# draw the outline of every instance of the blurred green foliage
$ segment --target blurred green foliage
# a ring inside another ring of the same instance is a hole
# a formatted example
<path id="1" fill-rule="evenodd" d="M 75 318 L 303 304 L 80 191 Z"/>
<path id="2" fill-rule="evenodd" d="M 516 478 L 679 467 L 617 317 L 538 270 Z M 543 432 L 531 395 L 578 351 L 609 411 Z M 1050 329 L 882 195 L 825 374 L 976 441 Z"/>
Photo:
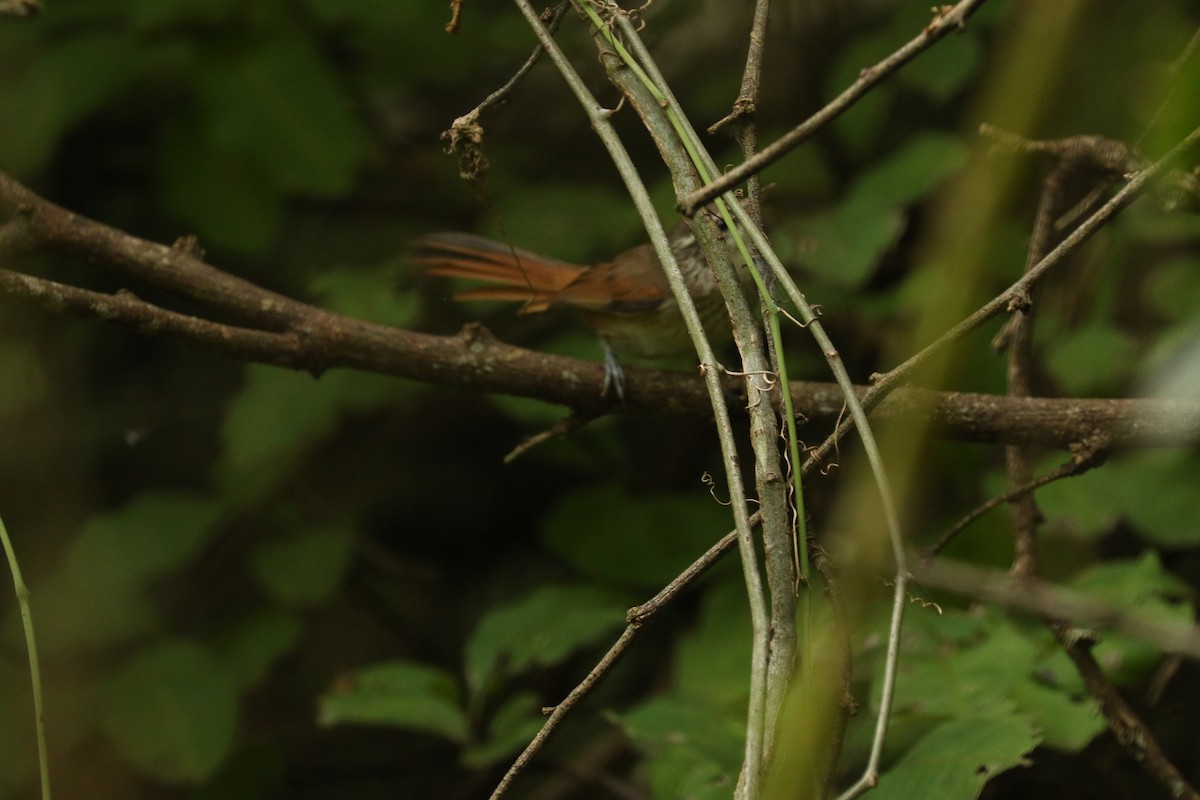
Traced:
<path id="1" fill-rule="evenodd" d="M 1016 717 L 1006 719 L 989 716 L 976 718 L 960 715 L 937 726 L 905 753 L 881 779 L 877 796 L 883 798 L 910 798 L 918 796 L 938 800 L 978 796 L 986 782 L 995 775 L 1023 763 L 1023 755 L 1031 750 L 1037 742 L 1035 730 L 1027 721 Z M 957 762 L 978 764 L 974 771 L 946 767 Z"/>
<path id="2" fill-rule="evenodd" d="M 151 644 L 131 657 L 100 686 L 100 722 L 105 734 L 122 755 L 149 775 L 168 783 L 195 783 L 212 775 L 225 759 L 233 746 L 238 714 L 237 686 L 218 660 L 203 647 L 192 642 L 165 640 Z"/>
<path id="3" fill-rule="evenodd" d="M 460 797 L 482 795 L 624 625 L 623 609 L 650 596 L 727 530 L 727 513 L 700 477 L 720 470 L 712 434 L 702 422 L 626 419 L 599 421 L 503 467 L 502 455 L 562 412 L 534 401 L 483 397 L 343 371 L 314 376 L 228 361 L 173 343 L 7 304 L 0 318 L 0 509 L 26 566 L 45 664 L 52 768 L 61 795 L 97 798 Z M 534 40 L 511 6 L 467 4 L 461 35 L 444 35 L 444 4 L 331 0 L 244 4 L 227 0 L 53 0 L 35 21 L 0 21 L 0 168 L 75 211 L 163 243 L 193 233 L 216 266 L 350 315 L 444 334 L 480 316 L 504 340 L 594 358 L 599 348 L 567 320 L 518 317 L 502 306 L 454 307 L 446 284 L 416 275 L 402 257 L 407 237 L 424 230 L 465 227 L 578 262 L 606 257 L 642 236 L 618 180 L 570 95 L 545 63 L 485 119 L 486 195 L 462 185 L 437 136 L 514 72 Z M 886 365 L 931 292 L 917 249 L 933 199 L 974 157 L 979 96 L 1003 61 L 1005 37 L 1026 3 L 992 0 L 964 31 L 923 55 L 810 142 L 768 170 L 768 227 L 858 380 Z M 1117 759 L 1075 674 L 1040 626 L 941 599 L 946 612 L 910 615 L 882 796 L 975 797 L 991 777 L 991 797 L 1027 796 L 1021 776 L 1034 774 L 1048 797 Z M 732 557 L 648 625 L 637 645 L 523 778 L 517 797 L 619 732 L 625 743 L 600 768 L 652 797 L 730 797 L 741 759 L 750 643 L 744 592 Z M 1038 393 L 1197 396 L 1200 224 L 1149 199 L 1129 211 L 1044 286 L 1036 342 Z M 1187 586 L 1197 575 L 1196 453 L 1125 453 L 1100 470 L 1041 489 L 1049 577 L 1116 602 L 1187 620 Z M 1040 136 L 1103 133 L 1160 153 L 1195 125 L 1200 68 L 1169 69 L 1199 22 L 1186 0 L 1114 0 L 1083 19 Z M 760 114 L 764 143 L 801 120 L 929 22 L 928 3 L 781 3 L 770 34 Z M 658 0 L 646 15 L 649 44 L 698 128 L 724 115 L 736 92 L 749 9 L 714 0 Z M 939 446 L 923 467 L 931 491 L 911 530 L 920 545 L 1002 485 L 996 448 Z M 33 797 L 30 712 L 16 605 L 6 600 L 0 668 L 0 797 Z M 976 257 L 983 268 L 980 303 L 1019 275 L 1038 186 L 1031 180 Z M 854 689 L 862 707 L 847 736 L 843 780 L 860 769 L 874 717 L 881 640 L 878 627 L 859 642 Z M 1144 644 L 1111 636 L 1096 649 L 1103 666 L 1135 693 L 1143 688 L 1161 655 Z M 994 511 L 954 545 L 953 555 L 1001 567 L 1009 555 L 1003 514 Z M 1005 367 L 978 337 L 955 369 L 952 389 L 1001 391 Z M 675 197 L 632 113 L 614 116 L 665 215 Z M 48 256 L 3 265 L 107 290 L 119 287 L 94 267 Z M 558 37 L 605 102 L 616 105 L 585 32 L 569 14 Z M 806 502 L 820 538 L 838 473 L 808 482 Z M 794 335 L 796 378 L 826 379 L 818 353 Z M 1150 716 L 1160 722 L 1197 701 L 1194 675 Z M 1071 768 L 1040 767 L 1037 747 L 1078 754 Z M 1144 790 L 1135 769 L 1090 796 Z M 721 163 L 738 160 L 724 140 L 712 141 Z"/>

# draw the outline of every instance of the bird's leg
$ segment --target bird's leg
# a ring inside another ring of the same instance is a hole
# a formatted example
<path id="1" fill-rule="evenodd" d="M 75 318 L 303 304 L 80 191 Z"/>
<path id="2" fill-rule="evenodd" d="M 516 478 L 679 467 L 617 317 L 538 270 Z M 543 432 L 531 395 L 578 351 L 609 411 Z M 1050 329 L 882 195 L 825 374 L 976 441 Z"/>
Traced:
<path id="1" fill-rule="evenodd" d="M 605 373 L 601 396 L 607 396 L 610 388 L 614 390 L 619 401 L 624 405 L 625 399 L 625 380 L 624 371 L 608 339 L 600 338 L 604 353 L 604 367 Z"/>

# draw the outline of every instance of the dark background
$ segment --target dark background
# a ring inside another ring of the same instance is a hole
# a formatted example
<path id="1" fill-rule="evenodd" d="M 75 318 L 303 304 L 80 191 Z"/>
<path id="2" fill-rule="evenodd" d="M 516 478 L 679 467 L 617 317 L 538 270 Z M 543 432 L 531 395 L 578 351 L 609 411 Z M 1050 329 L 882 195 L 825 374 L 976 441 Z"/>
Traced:
<path id="1" fill-rule="evenodd" d="M 53 777 L 59 797 L 484 797 L 550 706 L 572 688 L 623 624 L 622 609 L 646 599 L 730 526 L 700 476 L 722 471 L 708 423 L 638 415 L 605 418 L 505 466 L 506 452 L 566 413 L 542 403 L 341 372 L 312 376 L 241 363 L 120 328 L 0 303 L 0 510 L 30 584 L 44 667 Z M 408 238 L 433 229 L 472 230 L 585 264 L 644 238 L 612 165 L 558 75 L 543 61 L 484 123 L 490 168 L 482 191 L 461 182 L 438 134 L 514 73 L 534 39 L 512 5 L 467 3 L 459 35 L 446 35 L 443 3 L 300 0 L 246 4 L 225 0 L 54 0 L 36 21 L 0 21 L 0 167 L 55 203 L 156 242 L 194 233 L 211 263 L 269 288 L 353 315 L 438 334 L 481 319 L 501 340 L 593 359 L 600 350 L 575 319 L 514 316 L 509 306 L 452 304 L 448 282 L 419 275 L 402 257 Z M 1037 4 L 997 1 L 767 173 L 767 226 L 858 380 L 892 364 L 925 294 L 918 248 L 939 191 L 972 157 L 981 98 Z M 739 571 L 732 558 L 669 609 L 517 786 L 516 797 L 728 797 L 738 762 L 749 646 Z M 1155 791 L 1110 739 L 1038 626 L 947 601 L 950 633 L 917 611 L 889 762 L 939 720 L 992 715 L 1022 726 L 1033 762 L 989 784 L 987 796 L 1123 797 Z M 1186 375 L 1200 289 L 1196 220 L 1144 203 L 1098 237 L 1048 285 L 1038 334 L 1038 393 L 1069 396 L 1126 396 L 1150 391 L 1157 375 Z M 1137 454 L 1043 493 L 1049 578 L 1108 588 L 1116 598 L 1185 617 L 1197 569 L 1199 460 L 1190 451 Z M 1198 25 L 1194 2 L 1113 0 L 1085 4 L 1051 73 L 1054 100 L 1034 124 L 1037 137 L 1102 133 L 1160 154 L 1196 124 L 1197 68 L 1171 69 Z M 778 2 L 769 36 L 760 117 L 764 143 L 798 123 L 930 21 L 928 4 L 916 2 Z M 739 87 L 750 4 L 658 0 L 646 12 L 648 44 L 698 129 L 725 115 Z M 924 460 L 925 499 L 913 536 L 921 544 L 1003 485 L 999 448 L 936 442 Z M 1160 659 L 1154 649 L 1114 639 L 1106 663 L 1194 779 L 1196 670 L 1185 663 L 1156 704 L 1143 701 Z M 0 796 L 33 797 L 35 775 L 26 668 L 16 604 L 6 598 L 0 672 Z M 979 303 L 1019 275 L 1037 191 L 1037 165 L 980 255 Z M 0 266 L 188 307 L 81 262 L 36 255 Z M 963 349 L 950 389 L 1003 392 L 1004 366 L 986 347 L 997 321 Z M 1003 568 L 1010 556 L 1006 516 L 996 511 L 969 531 L 953 554 Z M 624 109 L 615 120 L 666 216 L 675 196 L 634 114 Z M 604 103 L 617 105 L 582 23 L 569 12 L 557 37 Z M 876 653 L 863 633 L 858 701 L 865 708 L 846 745 L 845 777 L 861 768 Z M 357 670 L 381 662 L 404 665 L 368 712 L 323 704 L 370 684 Z M 793 378 L 828 380 L 821 356 L 801 332 L 788 333 Z M 819 537 L 838 473 L 806 486 L 807 509 Z M 982 681 L 961 655 L 997 646 L 1010 670 Z M 731 141 L 709 139 L 718 164 L 741 160 Z M 800 435 L 815 444 L 826 429 L 816 423 Z M 692 734 L 688 744 L 667 734 L 672 723 Z M 318 707 L 346 722 L 320 726 Z"/>

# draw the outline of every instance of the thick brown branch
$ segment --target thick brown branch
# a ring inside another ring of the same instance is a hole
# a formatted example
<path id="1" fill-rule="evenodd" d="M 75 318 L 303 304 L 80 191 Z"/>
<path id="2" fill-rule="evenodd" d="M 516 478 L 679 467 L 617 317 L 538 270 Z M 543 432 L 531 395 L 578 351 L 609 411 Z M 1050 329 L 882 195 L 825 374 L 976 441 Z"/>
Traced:
<path id="1" fill-rule="evenodd" d="M 0 229 L 0 250 L 8 252 L 49 248 L 77 256 L 204 305 L 240 322 L 229 325 L 164 309 L 126 292 L 103 294 L 9 271 L 0 272 L 0 295 L 35 301 L 47 309 L 119 323 L 149 335 L 167 335 L 235 358 L 320 373 L 329 368 L 348 367 L 441 385 L 530 397 L 570 407 L 584 417 L 615 411 L 705 417 L 712 412 L 701 380 L 695 374 L 628 367 L 626 404 L 620 408 L 600 396 L 604 368 L 598 363 L 526 350 L 494 340 L 484 329 L 472 325 L 456 336 L 435 336 L 344 317 L 269 291 L 215 268 L 188 246 L 169 247 L 149 242 L 54 206 L 0 172 L 0 214 L 11 217 Z M 986 395 L 899 389 L 877 406 L 875 418 L 903 423 L 930 420 L 940 435 L 971 441 L 1033 444 L 1064 449 L 1093 435 L 1107 435 L 1114 448 L 1134 446 L 1187 446 L 1200 444 L 1200 403 L 1185 401 L 1059 399 L 1015 399 Z M 798 413 L 813 421 L 832 421 L 842 414 L 843 397 L 834 384 L 793 382 L 791 388 Z"/>
<path id="2" fill-rule="evenodd" d="M 9 217 L 0 231 L 0 256 L 38 250 L 48 250 L 102 265 L 118 273 L 253 323 L 255 327 L 283 331 L 311 308 L 300 302 L 265 289 L 214 267 L 203 260 L 203 255 L 189 239 L 182 239 L 172 246 L 147 241 L 72 212 L 42 198 L 0 171 L 0 217 Z"/>
<path id="3" fill-rule="evenodd" d="M 142 300 L 130 291 L 124 290 L 111 294 L 92 291 L 0 268 L 0 296 L 9 296 L 33 300 L 47 310 L 115 322 L 134 328 L 140 333 L 180 339 L 243 360 L 260 361 L 286 367 L 315 369 L 315 364 L 309 364 L 300 336 L 291 334 L 240 328 L 164 309 Z"/>
<path id="4" fill-rule="evenodd" d="M 700 378 L 689 373 L 628 367 L 626 403 L 622 408 L 599 396 L 604 367 L 598 363 L 527 350 L 495 340 L 485 329 L 471 325 L 457 336 L 435 336 L 352 319 L 298 304 L 305 312 L 290 332 L 261 331 L 222 324 L 162 309 L 125 292 L 102 294 L 7 271 L 0 271 L 0 295 L 34 300 L 48 309 L 117 322 L 149 335 L 170 336 L 235 358 L 320 373 L 329 368 L 349 367 L 446 386 L 531 397 L 567 406 L 585 415 L 619 411 L 701 417 L 711 413 Z M 897 390 L 875 409 L 874 418 L 908 424 L 928 420 L 941 436 L 968 441 L 1036 444 L 1064 449 L 1093 435 L 1105 435 L 1115 448 L 1200 445 L 1200 403 L 1181 400 L 1016 398 L 908 388 Z M 797 411 L 812 422 L 836 420 L 842 413 L 843 397 L 835 384 L 796 381 L 790 385 Z"/>

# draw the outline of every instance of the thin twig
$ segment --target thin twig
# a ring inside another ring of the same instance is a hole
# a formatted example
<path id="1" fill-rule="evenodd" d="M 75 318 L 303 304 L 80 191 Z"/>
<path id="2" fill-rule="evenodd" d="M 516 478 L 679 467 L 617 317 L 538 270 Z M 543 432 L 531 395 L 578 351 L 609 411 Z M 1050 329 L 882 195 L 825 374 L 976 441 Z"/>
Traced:
<path id="1" fill-rule="evenodd" d="M 452 34 L 456 34 L 459 32 L 462 8 L 465 0 L 450 0 L 451 10 L 451 19 L 445 24 L 445 32 Z"/>
<path id="2" fill-rule="evenodd" d="M 507 82 L 489 95 L 468 113 L 455 119 L 450 128 L 443 132 L 440 138 L 448 143 L 449 152 L 458 153 L 460 177 L 482 191 L 482 180 L 489 167 L 489 162 L 483 152 L 484 129 L 479 121 L 484 111 L 506 99 L 537 62 L 545 51 L 539 43 L 522 65 Z M 567 0 L 563 0 L 542 14 L 548 30 L 553 34 L 556 30 L 569 5 Z M 452 22 L 457 22 L 457 15 Z"/>
<path id="3" fill-rule="evenodd" d="M 306 353 L 299 335 L 284 332 L 266 331 L 219 323 L 169 310 L 143 300 L 127 290 L 106 294 L 0 268 L 0 295 L 31 300 L 56 313 L 66 312 L 78 316 L 120 323 L 148 334 L 180 339 L 235 358 L 243 358 L 297 369 L 318 370 L 312 353 Z"/>
<path id="4" fill-rule="evenodd" d="M 524 63 L 505 84 L 487 96 L 471 113 L 477 115 L 497 104 L 506 98 L 539 60 L 546 50 L 540 44 L 535 47 L 533 51 Z M 568 0 L 563 0 L 551 8 L 543 12 L 542 19 L 547 30 L 552 35 L 557 32 L 558 27 L 569 6 Z"/>
<path id="5" fill-rule="evenodd" d="M 1177 59 L 1168 66 L 1167 73 L 1170 81 L 1165 95 L 1143 130 L 1137 141 L 1140 145 L 1147 138 L 1170 105 L 1182 83 L 1180 79 L 1187 64 L 1200 50 L 1200 28 L 1193 35 Z"/>
<path id="6" fill-rule="evenodd" d="M 1128 704 L 1098 664 L 1092 651 L 1094 637 L 1081 635 L 1059 616 L 1042 616 L 1078 672 L 1089 694 L 1095 698 L 1116 740 L 1151 777 L 1170 790 L 1172 797 L 1194 800 L 1200 797 L 1163 753 L 1152 733 Z M 1043 258 L 1056 231 L 1055 221 L 1074 200 L 1066 194 L 1075 177 L 1086 170 L 1100 172 L 1096 188 L 1106 186 L 1112 173 L 1122 170 L 1132 157 L 1123 145 L 1095 137 L 1077 137 L 1063 146 L 1042 150 L 1058 156 L 1058 162 L 1043 182 L 1026 264 L 1027 271 Z M 1037 307 L 1031 296 L 1026 307 L 1015 310 L 1006 329 L 1005 341 L 1009 358 L 1007 377 L 1009 394 L 1014 397 L 1030 396 L 1033 370 L 1032 329 Z M 1034 494 L 1024 491 L 1011 502 L 1015 551 L 1010 573 L 1017 578 L 1037 577 L 1040 570 L 1037 548 L 1039 529 L 1044 519 Z M 1032 482 L 1033 456 L 1026 446 L 1009 446 L 1005 450 L 1007 476 L 1010 487 L 1017 489 Z"/>
<path id="7" fill-rule="evenodd" d="M 807 330 L 817 343 L 844 396 L 851 418 L 855 421 L 880 501 L 893 561 L 894 577 L 894 591 L 878 713 L 868 762 L 861 777 L 842 797 L 854 797 L 876 783 L 891 712 L 898 666 L 901 631 L 906 603 L 908 568 L 899 514 L 885 467 L 875 437 L 867 419 L 865 407 L 859 400 L 841 357 L 821 323 L 812 305 L 808 302 L 763 235 L 740 205 L 734 205 L 731 209 L 764 262 L 773 273 L 779 285 L 796 307 Z"/>
<path id="8" fill-rule="evenodd" d="M 1040 281 L 1046 273 L 1069 255 L 1140 195 L 1154 178 L 1200 140 L 1200 128 L 1197 128 L 1157 161 L 1131 177 L 1124 187 L 1011 286 L 945 332 L 925 348 L 885 374 L 872 376 L 872 388 L 862 400 L 864 408 L 870 410 L 899 385 L 904 378 L 936 353 L 961 340 L 1015 303 L 1020 304 L 1028 297 L 1030 289 Z M 856 421 L 849 419 L 842 423 L 810 456 L 806 463 L 806 472 L 810 464 L 821 463 Z"/>
<path id="9" fill-rule="evenodd" d="M 753 670 L 764 669 L 765 675 L 751 675 L 752 698 L 747 735 L 747 759 L 735 796 L 754 796 L 754 784 L 748 770 L 771 763 L 776 711 L 780 708 L 794 669 L 796 638 L 795 614 L 797 577 L 793 571 L 792 531 L 787 492 L 777 444 L 778 425 L 770 399 L 775 377 L 786 380 L 786 374 L 773 371 L 765 356 L 761 324 L 740 288 L 741 283 L 726 257 L 708 258 L 726 302 L 742 364 L 750 426 L 750 440 L 754 455 L 756 487 L 761 510 L 764 567 L 770 599 L 769 624 L 756 630 Z M 680 191 L 688 190 L 718 173 L 718 168 L 678 102 L 630 19 L 625 15 L 615 15 L 614 22 L 623 39 L 614 43 L 619 53 L 626 45 L 632 52 L 629 62 L 639 81 L 627 80 L 628 74 L 616 73 L 613 79 L 621 86 L 656 140 Z M 742 257 L 753 274 L 755 270 L 737 227 L 726 217 L 727 235 L 743 252 Z M 713 234 L 703 220 L 692 224 L 700 243 Z M 730 197 L 718 202 L 718 213 L 728 215 L 727 207 L 738 203 Z M 710 242 L 712 255 L 724 257 L 728 245 Z M 765 287 L 759 286 L 760 297 L 765 297 Z M 682 143 L 683 149 L 667 144 Z"/>
<path id="10" fill-rule="evenodd" d="M 926 561 L 939 554 L 962 532 L 989 511 L 1031 493 L 1051 483 L 1065 478 L 1078 476 L 1102 464 L 1111 449 L 1111 444 L 1101 436 L 1081 444 L 1074 456 L 1053 470 L 999 495 L 994 496 L 970 511 L 942 535 L 936 543 L 922 551 L 922 560 Z"/>
<path id="11" fill-rule="evenodd" d="M 566 436 L 590 422 L 594 418 L 573 414 L 555 423 L 549 428 L 526 438 L 504 457 L 503 463 L 510 464 L 534 448 L 550 440 Z"/>
<path id="12" fill-rule="evenodd" d="M 934 21 L 912 40 L 889 56 L 873 66 L 863 70 L 856 81 L 834 100 L 801 124 L 745 162 L 697 191 L 681 199 L 678 206 L 685 216 L 692 216 L 700 208 L 774 163 L 855 104 L 863 96 L 909 61 L 951 32 L 962 31 L 968 19 L 986 0 L 962 0 L 952 8 L 937 15 Z"/>
<path id="13" fill-rule="evenodd" d="M 1119 744 L 1147 774 L 1165 788 L 1173 800 L 1200 800 L 1200 795 L 1162 750 L 1151 731 L 1121 695 L 1097 661 L 1091 649 L 1095 642 L 1092 637 L 1084 636 L 1055 616 L 1046 620 L 1079 674 L 1089 694 L 1096 699 L 1112 733 Z"/>
<path id="14" fill-rule="evenodd" d="M 814 618 L 812 597 L 797 598 L 797 588 L 812 585 L 797 419 L 790 392 L 780 392 L 777 408 L 782 425 L 765 414 L 765 409 L 752 408 L 755 421 L 750 428 L 755 446 L 756 481 L 763 508 L 775 515 L 788 507 L 791 513 L 791 524 L 774 517 L 763 524 L 763 537 L 772 612 L 772 634 L 768 666 L 767 704 L 769 709 L 764 746 L 766 762 L 772 762 L 777 725 L 774 717 L 784 706 L 787 692 L 795 675 L 799 625 L 806 638 L 802 647 L 807 653 Z M 770 0 L 757 0 L 747 44 L 747 54 L 740 90 L 730 114 L 709 128 L 711 134 L 731 124 L 744 160 L 752 158 L 758 147 L 757 113 L 767 30 L 770 17 Z M 780 356 L 783 345 L 778 315 L 783 312 L 771 296 L 776 282 L 773 272 L 761 274 L 760 312 L 765 322 L 766 362 L 782 384 L 788 384 L 786 361 Z M 757 227 L 763 227 L 760 203 L 761 184 L 758 173 L 751 175 L 741 204 Z M 780 556 L 784 551 L 781 532 L 786 529 L 791 534 L 792 564 L 786 566 Z M 785 457 L 781 460 L 778 446 L 767 438 L 777 431 L 785 444 Z M 708 163 L 711 177 L 719 174 L 715 163 Z M 757 266 L 751 261 L 746 267 L 757 275 Z M 796 612 L 797 601 L 803 606 L 799 616 Z M 826 759 L 832 770 L 836 759 Z M 831 778 L 825 774 L 823 785 Z"/>
<path id="15" fill-rule="evenodd" d="M 727 534 L 648 601 L 627 611 L 627 626 L 620 636 L 580 683 L 553 709 L 537 735 L 530 742 L 510 767 L 493 792 L 492 799 L 499 798 L 506 792 L 519 773 L 526 767 L 573 708 L 578 705 L 629 648 L 642 626 L 727 553 L 735 547 L 738 541 L 738 533 L 734 531 Z M 751 524 L 757 524 L 760 516 L 756 514 L 751 517 Z"/>
<path id="16" fill-rule="evenodd" d="M 584 110 L 622 177 L 647 230 L 693 342 L 701 363 L 709 367 L 703 372 L 713 411 L 730 493 L 744 575 L 746 579 L 752 617 L 756 630 L 767 628 L 766 614 L 753 539 L 740 471 L 735 439 L 718 371 L 713 369 L 716 359 L 668 241 L 646 189 L 632 161 L 608 119 L 608 112 L 599 104 L 570 64 L 527 0 L 514 1 Z M 515 772 L 511 768 L 492 796 L 499 799 Z M 755 658 L 766 660 L 764 652 Z M 586 4 L 581 10 L 591 10 Z"/>
<path id="17" fill-rule="evenodd" d="M 877 387 L 892 384 L 946 346 L 960 340 L 1017 301 L 1023 302 L 1042 277 L 1136 199 L 1154 177 L 1200 139 L 1200 128 L 1197 128 L 1161 159 L 1131 177 L 1123 188 L 1007 289 L 946 332 L 935 341 L 900 365 L 874 381 Z"/>
<path id="18" fill-rule="evenodd" d="M 552 709 L 542 727 L 511 765 L 494 789 L 491 795 L 492 800 L 497 800 L 506 794 L 512 783 L 541 749 L 567 716 L 598 683 L 601 679 L 619 660 L 632 643 L 637 634 L 639 626 L 631 624 L 627 626 L 616 641 L 582 681 L 574 687 L 568 695 Z"/>
<path id="19" fill-rule="evenodd" d="M 1013 309 L 1003 337 L 1008 359 L 1006 374 L 1008 394 L 1013 397 L 1029 397 L 1032 393 L 1032 333 L 1036 310 L 1032 294 L 1027 294 L 1021 307 Z M 1044 179 L 1028 249 L 1025 267 L 1026 274 L 1043 258 L 1054 236 L 1054 222 L 1066 202 L 1066 190 L 1076 159 L 1062 156 L 1049 175 Z M 1017 493 L 1009 505 L 1013 521 L 1014 557 L 1010 572 L 1017 577 L 1036 577 L 1039 573 L 1036 551 L 1037 531 L 1044 518 L 1032 492 Z M 1013 445 L 1005 448 L 1005 460 L 1009 488 L 1015 490 L 1033 481 L 1033 456 L 1028 447 Z"/>
<path id="20" fill-rule="evenodd" d="M 21 18 L 28 18 L 39 14 L 42 10 L 40 0 L 0 0 L 0 16 L 7 16 Z"/>
<path id="21" fill-rule="evenodd" d="M 708 129 L 708 133 L 716 133 L 725 127 L 736 122 L 740 124 L 751 123 L 757 111 L 767 27 L 769 22 L 770 10 L 770 0 L 757 0 L 751 28 L 748 38 L 747 55 L 740 90 L 731 112 Z M 744 153 L 746 158 L 751 157 L 755 148 L 751 147 L 749 152 Z M 751 196 L 756 195 L 752 189 Z"/>
<path id="22" fill-rule="evenodd" d="M 579 8 L 592 20 L 602 47 L 609 46 L 618 58 L 606 60 L 610 80 L 620 88 L 651 133 L 677 187 L 693 188 L 716 171 L 711 159 L 679 107 L 627 15 L 612 9 L 612 23 L 622 36 L 615 37 L 587 0 L 581 0 Z M 768 700 L 772 666 L 772 638 L 776 628 L 768 614 L 755 540 L 739 517 L 747 512 L 732 431 L 723 429 L 727 421 L 718 417 L 717 423 L 739 541 L 739 550 L 750 609 L 753 634 L 744 761 L 735 797 L 756 797 L 767 756 L 771 724 Z M 712 218 L 695 220 L 692 229 L 714 273 L 732 323 L 734 338 L 743 360 L 756 461 L 777 456 L 769 404 L 770 385 L 760 377 L 767 370 L 758 323 L 740 286 L 740 282 Z M 763 539 L 769 581 L 780 563 L 789 574 L 783 583 L 792 591 L 787 529 L 786 497 L 776 482 L 759 498 L 764 512 Z M 720 377 L 696 342 L 706 380 L 719 384 Z M 724 214 L 729 236 L 737 241 L 740 237 L 721 201 L 717 202 L 718 213 Z M 785 641 L 791 628 L 779 627 L 780 644 L 790 663 L 790 649 Z M 794 601 L 790 600 L 770 612 L 789 615 Z"/>

